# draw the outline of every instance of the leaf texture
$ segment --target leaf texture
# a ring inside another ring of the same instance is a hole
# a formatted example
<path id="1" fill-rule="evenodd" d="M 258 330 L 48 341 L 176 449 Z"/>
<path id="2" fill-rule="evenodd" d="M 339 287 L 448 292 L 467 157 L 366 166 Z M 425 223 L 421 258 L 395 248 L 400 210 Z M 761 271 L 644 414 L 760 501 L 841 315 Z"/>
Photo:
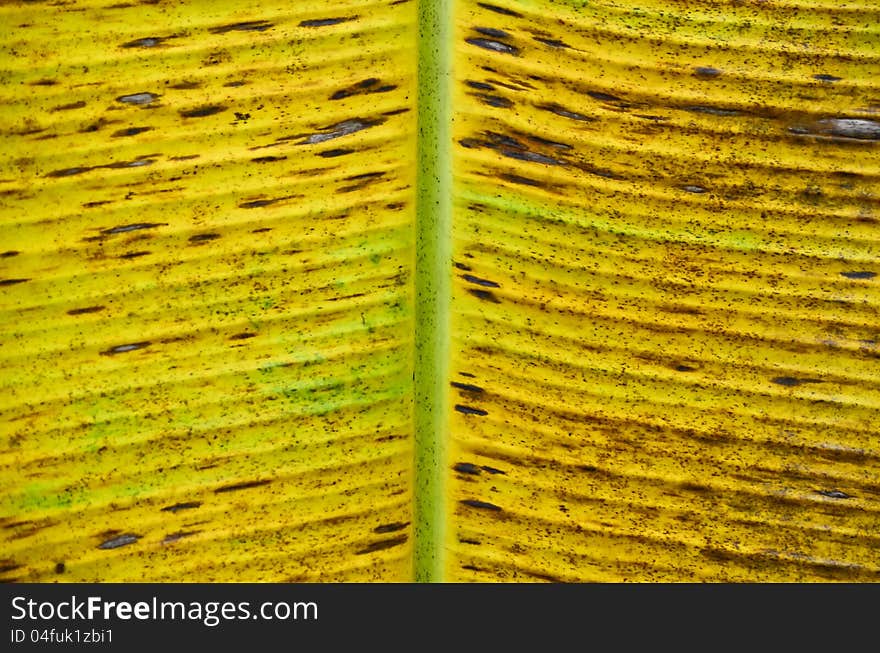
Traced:
<path id="1" fill-rule="evenodd" d="M 438 336 L 415 332 L 426 259 L 443 260 L 442 234 L 418 242 L 438 250 L 415 252 L 425 218 L 417 191 L 417 140 L 434 129 L 417 110 L 417 56 L 441 56 L 418 40 L 416 1 L 320 0 L 309 3 L 85 0 L 65 3 L 13 2 L 0 5 L 0 415 L 0 579 L 10 581 L 403 581 L 413 579 L 414 506 L 446 507 L 443 581 L 875 581 L 880 579 L 880 288 L 877 226 L 880 130 L 880 8 L 866 0 L 678 1 L 456 0 L 452 36 L 452 137 L 430 162 L 437 173 L 452 150 L 452 295 L 448 321 L 428 321 Z M 440 343 L 448 328 L 447 424 L 427 456 L 413 433 L 432 406 L 416 397 L 413 379 L 430 377 L 415 348 Z M 446 450 L 442 482 L 415 487 L 413 465 Z"/>
<path id="2" fill-rule="evenodd" d="M 456 11 L 454 114 L 454 244 L 447 578 L 456 581 L 875 581 L 880 579 L 880 356 L 878 189 L 880 174 L 880 9 L 875 2 L 828 3 L 821 0 L 738 2 L 461 0 Z"/>
<path id="3" fill-rule="evenodd" d="M 405 580 L 411 577 L 413 294 L 416 14 L 413 3 L 342 0 L 311 2 L 122 2 L 93 0 L 69 3 L 4 3 L 0 10 L 0 132 L 5 143 L 0 160 L 0 466 L 0 579 L 27 581 L 165 581 Z"/>

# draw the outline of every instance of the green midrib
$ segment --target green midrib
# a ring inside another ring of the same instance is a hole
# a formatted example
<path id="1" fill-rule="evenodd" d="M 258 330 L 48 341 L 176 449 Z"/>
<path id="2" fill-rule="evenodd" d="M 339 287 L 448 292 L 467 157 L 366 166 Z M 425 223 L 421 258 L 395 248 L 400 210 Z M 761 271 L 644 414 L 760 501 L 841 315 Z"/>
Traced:
<path id="1" fill-rule="evenodd" d="M 445 516 L 446 388 L 449 335 L 448 312 L 451 290 L 451 182 L 450 39 L 452 0 L 419 0 L 418 89 L 418 166 L 417 189 L 415 386 L 415 408 L 414 575 L 417 582 L 439 582 L 443 580 L 444 526 Z"/>

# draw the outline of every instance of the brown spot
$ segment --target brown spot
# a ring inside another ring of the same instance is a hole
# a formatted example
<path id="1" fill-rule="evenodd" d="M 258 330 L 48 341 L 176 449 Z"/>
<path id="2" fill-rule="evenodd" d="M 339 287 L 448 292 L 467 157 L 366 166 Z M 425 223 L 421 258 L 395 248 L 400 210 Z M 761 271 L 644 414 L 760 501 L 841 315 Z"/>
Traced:
<path id="1" fill-rule="evenodd" d="M 392 523 L 386 524 L 378 526 L 372 531 L 375 533 L 386 533 L 395 532 L 407 527 L 410 522 L 394 522 Z"/>
<path id="2" fill-rule="evenodd" d="M 164 37 L 149 36 L 130 41 L 122 44 L 120 47 L 127 48 L 151 48 L 162 44 L 167 39 Z"/>
<path id="3" fill-rule="evenodd" d="M 268 479 L 263 480 L 258 480 L 223 486 L 214 490 L 215 493 L 222 493 L 243 490 L 263 486 L 271 483 L 272 481 Z"/>
<path id="4" fill-rule="evenodd" d="M 178 531 L 170 534 L 164 537 L 161 544 L 167 544 L 172 543 L 179 540 L 196 534 L 202 531 L 194 530 L 196 531 Z"/>
<path id="5" fill-rule="evenodd" d="M 499 299 L 490 291 L 468 288 L 468 292 L 474 296 L 482 300 L 488 301 L 492 303 L 501 303 Z"/>
<path id="6" fill-rule="evenodd" d="M 131 223 L 133 224 L 124 225 L 102 230 L 100 234 L 107 235 L 112 235 L 141 230 L 151 229 L 162 226 L 167 226 L 167 223 Z"/>
<path id="7" fill-rule="evenodd" d="M 523 16 L 521 14 L 509 9 L 485 3 L 479 2 L 478 1 L 477 5 L 485 9 L 502 15 L 520 18 Z"/>
<path id="8" fill-rule="evenodd" d="M 456 411 L 466 415 L 471 415 L 484 416 L 488 414 L 488 412 L 482 409 L 476 408 L 470 406 L 459 404 L 457 404 L 453 407 Z"/>
<path id="9" fill-rule="evenodd" d="M 203 234 L 196 234 L 188 238 L 189 243 L 199 243 L 212 241 L 221 238 L 221 235 L 216 233 L 205 233 Z"/>
<path id="10" fill-rule="evenodd" d="M 539 42 L 550 47 L 557 48 L 569 48 L 570 46 L 564 42 L 560 40 L 556 39 L 551 39 L 535 36 L 533 36 L 534 40 Z"/>
<path id="11" fill-rule="evenodd" d="M 132 127 L 124 129 L 118 130 L 112 133 L 110 137 L 125 137 L 132 136 L 152 130 L 152 127 Z"/>
<path id="12" fill-rule="evenodd" d="M 477 393 L 482 393 L 484 392 L 483 388 L 475 385 L 463 383 L 453 381 L 449 384 L 453 387 L 462 390 L 466 392 Z"/>
<path id="13" fill-rule="evenodd" d="M 132 544 L 138 541 L 141 537 L 140 535 L 128 533 L 116 536 L 106 540 L 97 547 L 100 549 L 115 549 Z"/>
<path id="14" fill-rule="evenodd" d="M 272 28 L 274 24 L 265 20 L 258 20 L 256 21 L 247 21 L 223 25 L 209 29 L 209 33 L 220 34 L 236 31 L 256 31 L 261 32 Z"/>
<path id="15" fill-rule="evenodd" d="M 829 498 L 838 499 L 848 499 L 853 498 L 853 496 L 838 490 L 817 490 L 818 494 Z"/>
<path id="16" fill-rule="evenodd" d="M 502 511 L 501 507 L 491 503 L 478 500 L 468 499 L 464 500 L 461 500 L 460 503 L 467 506 L 479 509 L 494 511 Z"/>
<path id="17" fill-rule="evenodd" d="M 202 505 L 201 502 L 183 502 L 161 508 L 161 512 L 162 511 L 174 513 L 180 511 L 198 508 Z"/>
<path id="18" fill-rule="evenodd" d="M 114 355 L 134 351 L 148 347 L 152 343 L 149 341 L 141 341 L 143 342 L 138 342 L 120 345 L 101 352 L 101 355 Z"/>
<path id="19" fill-rule="evenodd" d="M 329 18 L 321 19 L 312 19 L 301 21 L 298 26 L 312 28 L 317 27 L 330 26 L 357 19 L 359 16 L 350 16 L 348 17 Z"/>
<path id="20" fill-rule="evenodd" d="M 316 153 L 319 156 L 326 158 L 334 158 L 339 156 L 343 156 L 354 152 L 354 150 L 348 149 L 342 149 L 338 148 Z"/>
<path id="21" fill-rule="evenodd" d="M 472 463 L 460 462 L 453 467 L 454 471 L 466 474 L 473 475 L 479 475 L 481 472 L 480 468 L 476 465 Z"/>
<path id="22" fill-rule="evenodd" d="M 205 117 L 217 114 L 226 110 L 226 107 L 218 105 L 207 105 L 191 109 L 178 111 L 180 115 L 185 118 Z"/>
<path id="23" fill-rule="evenodd" d="M 775 377 L 771 379 L 772 383 L 788 387 L 793 387 L 805 384 L 816 383 L 822 383 L 822 381 L 818 379 L 792 377 L 788 376 L 781 376 L 779 377 Z"/>
<path id="24" fill-rule="evenodd" d="M 407 535 L 401 535 L 396 537 L 372 543 L 364 548 L 356 551 L 356 555 L 361 555 L 387 549 L 400 545 L 406 542 L 408 538 Z"/>
<path id="25" fill-rule="evenodd" d="M 71 103 L 57 106 L 51 109 L 52 112 L 70 110 L 82 108 L 86 106 L 86 101 L 78 101 Z"/>

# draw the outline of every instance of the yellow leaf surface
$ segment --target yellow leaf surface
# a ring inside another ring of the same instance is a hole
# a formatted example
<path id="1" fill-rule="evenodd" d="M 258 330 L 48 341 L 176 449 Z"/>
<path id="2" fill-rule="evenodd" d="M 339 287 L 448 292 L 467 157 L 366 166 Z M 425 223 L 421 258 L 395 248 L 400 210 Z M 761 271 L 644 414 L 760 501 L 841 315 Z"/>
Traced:
<path id="1" fill-rule="evenodd" d="M 160 581 L 406 580 L 411 576 L 413 233 L 415 8 L 354 0 L 301 3 L 247 2 L 117 3 L 93 0 L 59 5 L 8 3 L 0 7 L 1 129 L 5 147 L 0 162 L 0 354 L 2 577 L 7 580 Z"/>
<path id="2" fill-rule="evenodd" d="M 454 113 L 454 284 L 452 305 L 451 434 L 447 579 L 458 581 L 740 581 L 877 580 L 880 576 L 880 350 L 878 196 L 880 124 L 880 9 L 875 2 L 720 2 L 511 0 L 488 3 L 461 0 L 456 10 Z"/>

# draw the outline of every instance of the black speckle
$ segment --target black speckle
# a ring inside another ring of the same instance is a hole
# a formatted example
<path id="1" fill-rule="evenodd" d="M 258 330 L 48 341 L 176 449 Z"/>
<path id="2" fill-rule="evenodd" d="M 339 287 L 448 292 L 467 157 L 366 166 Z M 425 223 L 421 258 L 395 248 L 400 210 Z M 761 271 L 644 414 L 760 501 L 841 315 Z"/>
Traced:
<path id="1" fill-rule="evenodd" d="M 812 76 L 812 78 L 819 81 L 828 82 L 834 82 L 841 81 L 843 78 L 835 76 L 828 74 L 816 74 Z"/>
<path id="2" fill-rule="evenodd" d="M 476 378 L 474 374 L 467 372 L 461 371 L 463 372 L 459 372 L 459 375 L 470 378 Z"/>
<path id="3" fill-rule="evenodd" d="M 503 471 L 493 467 L 484 465 L 482 469 L 490 474 L 495 475 L 506 475 L 506 472 Z"/>
<path id="4" fill-rule="evenodd" d="M 242 340 L 249 339 L 257 336 L 257 334 L 250 332 L 243 332 L 230 336 L 230 340 Z"/>
<path id="5" fill-rule="evenodd" d="M 467 506 L 475 508 L 488 510 L 493 511 L 502 511 L 501 507 L 494 504 L 478 500 L 467 499 L 465 500 L 461 500 L 460 503 Z"/>
<path id="6" fill-rule="evenodd" d="M 462 413 L 466 415 L 471 415 L 484 416 L 488 414 L 488 412 L 481 409 L 459 404 L 456 404 L 454 408 L 458 412 Z"/>
<path id="7" fill-rule="evenodd" d="M 396 522 L 378 526 L 372 531 L 378 534 L 382 533 L 386 533 L 395 532 L 403 529 L 407 527 L 410 522 Z"/>
<path id="8" fill-rule="evenodd" d="M 141 535 L 132 534 L 123 534 L 104 541 L 97 547 L 100 549 L 115 549 L 135 543 L 140 539 Z"/>
<path id="9" fill-rule="evenodd" d="M 694 371 L 697 369 L 688 365 L 680 364 L 673 368 L 677 371 L 682 372 L 687 372 Z"/>
<path id="10" fill-rule="evenodd" d="M 838 490 L 819 490 L 818 493 L 819 494 L 826 497 L 836 499 L 849 499 L 853 496 Z"/>
<path id="11" fill-rule="evenodd" d="M 241 121 L 246 121 L 252 117 L 249 113 L 235 112 L 234 111 L 234 116 L 236 120 Z"/>
<path id="12" fill-rule="evenodd" d="M 215 493 L 222 493 L 243 490 L 263 486 L 271 483 L 271 480 L 265 479 L 267 480 L 261 480 L 246 482 L 224 486 L 223 486 L 214 490 Z"/>
<path id="13" fill-rule="evenodd" d="M 167 506 L 162 508 L 161 511 L 175 513 L 180 511 L 198 508 L 202 505 L 201 502 L 183 502 Z"/>
<path id="14" fill-rule="evenodd" d="M 462 462 L 456 464 L 453 468 L 455 471 L 466 474 L 475 475 L 479 475 L 481 472 L 480 468 L 476 465 L 472 463 Z"/>
<path id="15" fill-rule="evenodd" d="M 356 19 L 359 16 L 350 16 L 348 17 L 331 18 L 321 19 L 313 19 L 301 21 L 298 26 L 305 27 L 316 27 L 331 26 Z"/>
<path id="16" fill-rule="evenodd" d="M 151 37 L 142 38 L 127 42 L 120 46 L 124 48 L 150 48 L 155 47 L 163 43 L 167 38 L 151 36 Z"/>
<path id="17" fill-rule="evenodd" d="M 843 276 L 849 279 L 860 280 L 865 280 L 872 279 L 876 277 L 876 273 L 869 271 L 846 271 L 839 273 Z"/>
<path id="18" fill-rule="evenodd" d="M 10 278 L 6 279 L 0 279 L 0 286 L 8 286 L 15 285 L 26 282 L 31 280 L 28 278 Z"/>
<path id="19" fill-rule="evenodd" d="M 472 271 L 471 267 L 463 263 L 457 262 L 453 262 L 455 268 L 465 271 Z"/>
<path id="20" fill-rule="evenodd" d="M 480 38 L 471 38 L 466 40 L 467 43 L 485 49 L 496 52 L 518 56 L 520 51 L 515 46 L 495 40 Z"/>
<path id="21" fill-rule="evenodd" d="M 10 250 L 0 253 L 0 258 L 7 258 L 16 256 L 20 254 L 20 252 L 15 250 Z"/>
<path id="22" fill-rule="evenodd" d="M 207 105 L 187 110 L 182 110 L 178 113 L 183 117 L 187 118 L 204 117 L 217 114 L 226 110 L 226 107 L 218 105 Z"/>
<path id="23" fill-rule="evenodd" d="M 152 343 L 149 341 L 141 341 L 143 342 L 138 342 L 115 346 L 100 353 L 103 355 L 114 355 L 139 350 L 147 347 Z"/>
<path id="24" fill-rule="evenodd" d="M 483 393 L 484 389 L 481 387 L 475 385 L 462 383 L 453 381 L 449 383 L 453 387 L 462 390 L 466 392 L 477 393 Z"/>
<path id="25" fill-rule="evenodd" d="M 217 34 L 227 33 L 233 31 L 256 31 L 260 32 L 265 31 L 273 27 L 274 24 L 265 20 L 258 20 L 256 21 L 247 21 L 224 25 L 212 28 L 208 31 L 212 33 Z"/>
<path id="26" fill-rule="evenodd" d="M 66 571 L 66 567 L 64 562 L 58 562 L 55 566 L 55 573 L 58 574 L 62 574 Z"/>

